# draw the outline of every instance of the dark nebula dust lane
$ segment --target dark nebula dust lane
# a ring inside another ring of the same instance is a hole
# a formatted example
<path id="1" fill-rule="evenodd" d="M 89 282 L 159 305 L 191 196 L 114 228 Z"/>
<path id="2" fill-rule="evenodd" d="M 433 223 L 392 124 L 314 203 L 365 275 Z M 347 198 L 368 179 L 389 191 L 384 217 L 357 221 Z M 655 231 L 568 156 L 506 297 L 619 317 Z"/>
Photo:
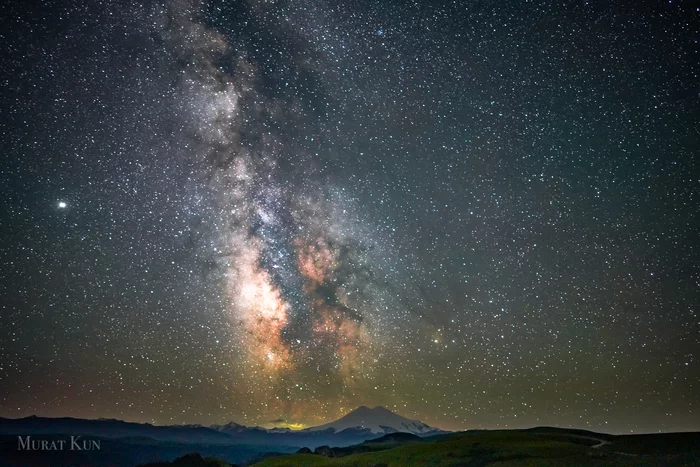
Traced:
<path id="1" fill-rule="evenodd" d="M 418 2 L 210 1 L 179 0 L 151 2 L 7 3 L 0 6 L 0 131 L 2 207 L 0 213 L 0 416 L 108 417 L 161 424 L 238 422 L 248 425 L 304 427 L 334 419 L 359 406 L 384 406 L 437 427 L 456 429 L 558 425 L 612 432 L 698 430 L 700 333 L 699 180 L 697 9 L 685 3 L 552 4 L 545 2 Z"/>

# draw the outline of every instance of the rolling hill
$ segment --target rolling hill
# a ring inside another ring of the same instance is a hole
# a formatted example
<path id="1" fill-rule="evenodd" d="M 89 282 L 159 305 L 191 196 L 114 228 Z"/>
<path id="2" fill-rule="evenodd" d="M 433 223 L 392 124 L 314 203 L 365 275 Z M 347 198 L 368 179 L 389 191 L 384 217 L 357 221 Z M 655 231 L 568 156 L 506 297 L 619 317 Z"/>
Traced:
<path id="1" fill-rule="evenodd" d="M 700 433 L 683 433 L 617 436 L 586 431 L 541 427 L 527 430 L 487 431 L 472 431 L 438 435 L 433 437 L 367 441 L 359 445 L 338 449 L 319 449 L 326 455 L 303 453 L 267 458 L 253 465 L 258 467 L 308 466 L 399 467 L 424 466 L 592 466 L 700 466 Z"/>

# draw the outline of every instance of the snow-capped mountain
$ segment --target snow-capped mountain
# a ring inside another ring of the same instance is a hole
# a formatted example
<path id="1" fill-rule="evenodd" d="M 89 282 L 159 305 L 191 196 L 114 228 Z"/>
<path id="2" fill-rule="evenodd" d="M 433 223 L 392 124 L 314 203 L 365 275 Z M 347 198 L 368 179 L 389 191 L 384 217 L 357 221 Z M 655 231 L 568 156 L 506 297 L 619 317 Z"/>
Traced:
<path id="1" fill-rule="evenodd" d="M 334 430 L 335 433 L 350 429 L 355 430 L 367 430 L 374 434 L 385 434 L 397 432 L 404 432 L 420 435 L 436 433 L 442 431 L 417 420 L 412 420 L 401 416 L 383 407 L 379 406 L 372 408 L 362 406 L 335 421 L 303 430 L 309 432 L 327 430 Z"/>
<path id="2" fill-rule="evenodd" d="M 223 425 L 212 425 L 208 428 L 210 428 L 217 431 L 222 432 L 229 434 L 240 433 L 245 432 L 249 430 L 249 428 L 243 425 L 238 424 L 234 422 L 230 422 Z"/>

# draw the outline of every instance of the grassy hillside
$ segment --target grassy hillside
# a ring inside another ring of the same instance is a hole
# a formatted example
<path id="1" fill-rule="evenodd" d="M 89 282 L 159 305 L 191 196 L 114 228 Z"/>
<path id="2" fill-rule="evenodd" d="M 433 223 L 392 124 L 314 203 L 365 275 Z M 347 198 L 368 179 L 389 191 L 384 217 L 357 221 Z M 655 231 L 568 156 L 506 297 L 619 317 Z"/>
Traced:
<path id="1" fill-rule="evenodd" d="M 546 429 L 517 431 L 483 431 L 458 433 L 420 442 L 397 443 L 392 445 L 376 446 L 378 451 L 357 453 L 338 458 L 330 458 L 312 454 L 299 454 L 269 458 L 254 465 L 258 467 L 289 466 L 385 466 L 389 467 L 430 466 L 558 466 L 585 465 L 608 466 L 687 466 L 700 465 L 700 433 L 660 435 L 626 436 L 600 435 L 595 433 L 574 430 Z"/>

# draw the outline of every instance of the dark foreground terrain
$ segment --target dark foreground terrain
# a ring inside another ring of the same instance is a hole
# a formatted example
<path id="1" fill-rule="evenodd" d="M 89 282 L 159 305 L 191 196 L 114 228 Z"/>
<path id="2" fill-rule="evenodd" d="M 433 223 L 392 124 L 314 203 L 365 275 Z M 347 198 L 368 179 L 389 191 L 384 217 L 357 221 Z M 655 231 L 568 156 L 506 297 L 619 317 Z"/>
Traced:
<path id="1" fill-rule="evenodd" d="M 323 455 L 303 453 L 268 458 L 256 464 L 256 467 L 289 466 L 382 466 L 393 467 L 416 466 L 594 466 L 700 466 L 700 433 L 683 433 L 616 436 L 585 431 L 550 428 L 537 428 L 528 430 L 490 431 L 471 431 L 437 436 L 425 439 L 407 439 L 385 442 L 368 442 L 355 446 L 355 450 L 344 448 L 336 452 L 324 450 L 326 455 L 343 457 L 327 457 Z"/>
<path id="2" fill-rule="evenodd" d="M 257 445 L 190 443 L 171 441 L 163 441 L 142 437 L 121 438 L 117 439 L 86 436 L 80 437 L 79 444 L 85 443 L 99 442 L 99 450 L 92 443 L 87 450 L 71 450 L 70 441 L 64 442 L 64 450 L 40 450 L 28 451 L 18 449 L 17 435 L 0 435 L 0 466 L 28 467 L 128 467 L 148 463 L 168 462 L 194 452 L 213 459 L 221 459 L 222 465 L 241 463 L 264 456 L 266 452 L 287 453 L 297 450 L 286 446 L 263 446 Z M 35 435 L 34 438 L 50 441 L 69 440 L 69 435 Z M 187 463 L 179 463 L 184 467 L 204 465 L 195 458 L 186 458 Z"/>
<path id="3" fill-rule="evenodd" d="M 0 465 L 25 466 L 50 466 L 54 465 L 91 466 L 97 465 L 165 467 L 223 467 L 232 465 L 264 467 L 285 466 L 354 466 L 358 467 L 465 466 L 700 466 L 700 433 L 681 433 L 617 436 L 586 431 L 541 427 L 526 430 L 472 431 L 439 435 L 423 438 L 408 433 L 394 433 L 348 447 L 318 447 L 313 450 L 306 448 L 295 454 L 282 454 L 286 447 L 268 446 L 268 452 L 273 450 L 278 452 L 266 454 L 261 446 L 223 446 L 158 442 L 146 439 L 103 440 L 102 449 L 97 452 L 17 452 L 15 438 L 3 437 Z"/>

